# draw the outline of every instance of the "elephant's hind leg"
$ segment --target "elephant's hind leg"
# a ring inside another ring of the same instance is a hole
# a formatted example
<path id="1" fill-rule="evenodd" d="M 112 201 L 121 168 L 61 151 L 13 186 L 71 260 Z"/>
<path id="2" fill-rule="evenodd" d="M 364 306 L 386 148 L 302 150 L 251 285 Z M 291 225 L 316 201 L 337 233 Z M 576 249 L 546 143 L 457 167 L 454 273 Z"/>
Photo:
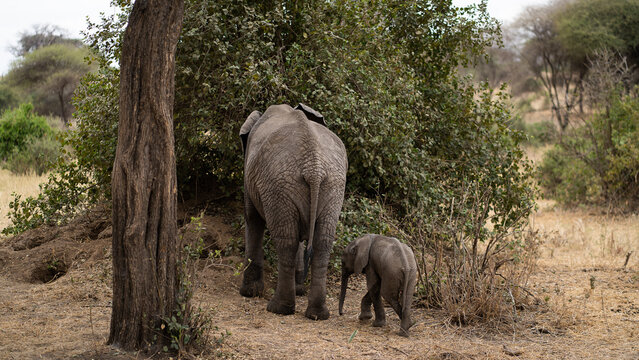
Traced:
<path id="1" fill-rule="evenodd" d="M 401 320 L 402 316 L 403 310 L 399 302 L 401 293 L 401 283 L 395 278 L 386 278 L 382 280 L 381 290 L 381 294 L 384 299 L 389 303 L 395 312 Z"/>
<path id="2" fill-rule="evenodd" d="M 305 316 L 310 319 L 317 320 L 325 320 L 330 317 L 330 313 L 326 304 L 326 280 L 327 270 L 334 232 L 329 232 L 324 222 L 318 220 L 317 229 L 313 246 L 313 257 L 311 261 L 311 284 L 308 299 L 308 306 L 305 312 Z"/>
<path id="3" fill-rule="evenodd" d="M 247 297 L 255 297 L 263 294 L 264 283 L 263 282 L 263 267 L 264 255 L 262 243 L 265 224 L 264 220 L 260 217 L 253 205 L 247 201 L 245 207 L 245 219 L 246 223 L 245 238 L 245 245 L 246 261 L 248 265 L 244 272 L 242 284 L 240 290 L 240 294 Z"/>
<path id="4" fill-rule="evenodd" d="M 299 243 L 296 237 L 289 239 L 272 238 L 277 247 L 278 261 L 278 283 L 274 294 L 267 306 L 267 310 L 274 313 L 285 315 L 289 315 L 295 313 L 295 270 L 296 256 Z"/>
<path id="5" fill-rule="evenodd" d="M 369 290 L 362 299 L 361 302 L 361 306 L 360 313 L 358 319 L 361 321 L 367 320 L 371 319 L 373 315 L 371 311 L 372 299 Z"/>
<path id="6" fill-rule="evenodd" d="M 411 305 L 412 299 L 414 292 L 416 281 L 413 275 L 407 288 L 407 292 L 406 296 L 408 297 L 409 301 L 408 305 L 403 310 L 401 317 L 400 332 L 398 333 L 402 336 L 409 337 L 409 330 L 415 323 L 411 319 Z"/>
<path id="7" fill-rule="evenodd" d="M 368 273 L 372 275 L 367 275 L 367 283 L 374 285 L 370 286 L 369 284 L 369 292 L 372 301 L 375 314 L 375 318 L 372 326 L 377 327 L 383 327 L 386 323 L 384 306 L 383 306 L 381 294 L 381 283 L 379 277 L 372 270 Z"/>

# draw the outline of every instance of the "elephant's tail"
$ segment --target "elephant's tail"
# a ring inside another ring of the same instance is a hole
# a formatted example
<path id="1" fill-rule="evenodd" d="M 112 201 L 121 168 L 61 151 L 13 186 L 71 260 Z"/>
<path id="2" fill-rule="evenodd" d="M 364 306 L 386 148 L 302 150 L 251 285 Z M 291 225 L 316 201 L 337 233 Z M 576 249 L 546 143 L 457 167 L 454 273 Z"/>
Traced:
<path id="1" fill-rule="evenodd" d="M 415 284 L 416 268 L 413 267 L 409 257 L 410 256 L 414 257 L 411 249 L 406 244 L 400 244 L 401 249 L 401 253 L 404 271 L 403 286 L 401 301 L 402 314 L 400 316 L 404 323 L 407 317 L 410 317 L 411 307 L 413 293 L 410 289 L 414 289 Z M 412 324 L 408 324 L 409 328 Z M 408 330 L 407 328 L 402 330 Z"/>
<path id="2" fill-rule="evenodd" d="M 310 207 L 309 230 L 307 245 L 304 256 L 304 269 L 303 278 L 306 279 L 312 258 L 313 250 L 313 242 L 315 231 L 315 225 L 317 217 L 318 200 L 321 180 L 320 176 L 313 176 L 315 177 L 310 177 L 307 181 L 310 187 Z"/>

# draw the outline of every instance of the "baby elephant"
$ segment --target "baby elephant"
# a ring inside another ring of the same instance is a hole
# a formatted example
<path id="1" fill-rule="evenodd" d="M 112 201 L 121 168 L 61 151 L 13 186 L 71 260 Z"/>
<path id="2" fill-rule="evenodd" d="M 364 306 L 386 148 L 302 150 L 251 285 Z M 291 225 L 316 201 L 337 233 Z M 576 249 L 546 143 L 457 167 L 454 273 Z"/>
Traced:
<path id="1" fill-rule="evenodd" d="M 399 334 L 407 337 L 412 324 L 410 319 L 412 298 L 416 283 L 416 264 L 413 252 L 409 247 L 394 238 L 378 235 L 369 234 L 356 239 L 345 248 L 342 257 L 342 280 L 339 304 L 339 314 L 343 315 L 343 307 L 349 276 L 353 274 L 366 273 L 368 291 L 361 301 L 361 312 L 359 316 L 359 320 L 366 320 L 371 318 L 371 303 L 375 312 L 375 319 L 372 326 L 385 326 L 385 314 L 381 297 L 388 301 L 401 320 L 400 330 Z"/>

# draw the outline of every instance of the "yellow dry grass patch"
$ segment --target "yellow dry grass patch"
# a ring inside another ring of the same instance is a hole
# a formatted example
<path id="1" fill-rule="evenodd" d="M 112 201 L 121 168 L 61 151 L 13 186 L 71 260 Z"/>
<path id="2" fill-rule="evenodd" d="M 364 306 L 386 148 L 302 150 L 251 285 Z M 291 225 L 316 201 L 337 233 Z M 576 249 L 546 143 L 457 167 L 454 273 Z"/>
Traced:
<path id="1" fill-rule="evenodd" d="M 23 198 L 30 195 L 37 195 L 39 192 L 39 184 L 45 182 L 47 178 L 47 175 L 38 176 L 34 174 L 28 175 L 16 175 L 5 169 L 0 169 L 0 230 L 11 224 L 7 215 L 9 209 L 9 204 L 13 199 L 12 193 L 17 193 L 23 195 Z"/>
<path id="2" fill-rule="evenodd" d="M 533 225 L 547 234 L 546 243 L 540 264 L 561 264 L 568 268 L 622 268 L 628 253 L 631 252 L 636 255 L 631 257 L 626 267 L 636 264 L 639 257 L 639 218 L 638 214 L 622 215 L 624 216 L 602 214 L 600 209 L 574 209 L 568 210 L 557 207 L 550 201 L 539 201 L 542 210 L 532 217 Z"/>

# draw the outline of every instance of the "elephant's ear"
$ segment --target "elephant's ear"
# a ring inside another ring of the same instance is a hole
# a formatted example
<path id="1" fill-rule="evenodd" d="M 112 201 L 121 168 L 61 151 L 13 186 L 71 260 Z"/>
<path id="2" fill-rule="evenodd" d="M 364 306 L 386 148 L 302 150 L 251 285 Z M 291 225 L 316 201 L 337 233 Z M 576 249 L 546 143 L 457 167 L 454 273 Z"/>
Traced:
<path id="1" fill-rule="evenodd" d="M 240 130 L 239 134 L 241 138 L 243 147 L 243 151 L 246 152 L 246 148 L 249 134 L 254 125 L 258 121 L 262 114 L 256 110 L 251 113 L 245 121 Z"/>
<path id="2" fill-rule="evenodd" d="M 364 269 L 368 264 L 370 254 L 370 250 L 373 239 L 372 235 L 366 235 L 356 240 L 357 242 L 355 258 L 354 263 L 354 273 L 358 274 L 362 273 Z"/>
<path id="3" fill-rule="evenodd" d="M 308 119 L 312 121 L 320 124 L 324 126 L 326 126 L 323 115 L 310 107 L 302 103 L 300 103 L 293 109 L 297 110 L 301 110 L 305 114 Z"/>

